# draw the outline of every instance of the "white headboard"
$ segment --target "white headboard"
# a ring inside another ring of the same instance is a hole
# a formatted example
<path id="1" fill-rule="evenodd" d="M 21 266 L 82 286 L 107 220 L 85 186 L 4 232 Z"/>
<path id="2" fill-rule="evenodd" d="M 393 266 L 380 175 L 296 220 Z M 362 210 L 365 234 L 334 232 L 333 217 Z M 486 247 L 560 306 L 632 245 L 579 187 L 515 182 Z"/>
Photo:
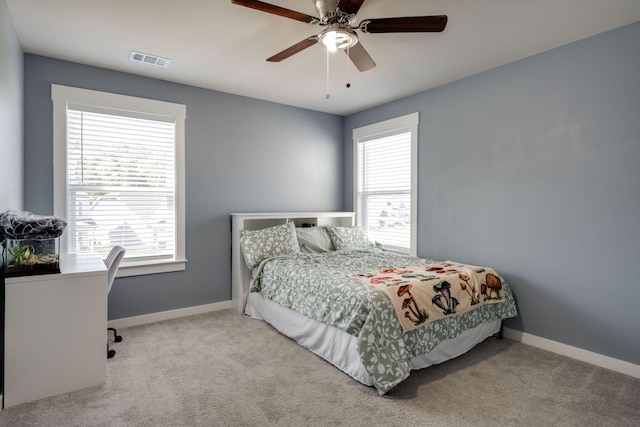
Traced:
<path id="1" fill-rule="evenodd" d="M 231 213 L 232 231 L 232 305 L 238 312 L 243 313 L 249 289 L 249 285 L 251 278 L 251 272 L 245 263 L 240 247 L 240 230 L 257 230 L 289 222 L 293 222 L 297 227 L 308 226 L 322 226 L 326 225 L 351 226 L 355 225 L 355 214 L 351 212 L 282 212 L 278 213 Z"/>

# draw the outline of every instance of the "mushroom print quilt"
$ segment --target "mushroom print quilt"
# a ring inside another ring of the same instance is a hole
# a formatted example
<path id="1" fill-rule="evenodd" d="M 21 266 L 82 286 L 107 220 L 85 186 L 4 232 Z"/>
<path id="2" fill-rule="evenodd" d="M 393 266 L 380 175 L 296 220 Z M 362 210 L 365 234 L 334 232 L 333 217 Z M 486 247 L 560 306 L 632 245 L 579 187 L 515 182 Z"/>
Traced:
<path id="1" fill-rule="evenodd" d="M 424 259 L 389 252 L 373 247 L 364 249 L 331 251 L 318 254 L 303 253 L 274 257 L 263 261 L 254 270 L 251 291 L 260 293 L 266 298 L 315 320 L 334 326 L 356 337 L 358 353 L 379 394 L 385 394 L 409 376 L 411 358 L 430 352 L 442 341 L 456 337 L 466 330 L 487 322 L 516 316 L 517 312 L 510 286 L 492 269 Z M 378 286 L 371 286 L 370 279 L 379 276 L 392 278 L 391 274 L 403 283 L 394 288 L 401 307 L 405 306 L 398 316 L 388 292 Z M 435 293 L 422 303 L 415 299 L 417 282 L 425 282 Z M 410 321 L 409 327 L 403 327 L 400 318 Z M 433 312 L 422 309 L 428 305 L 432 306 Z M 461 310 L 466 303 L 473 308 Z M 401 277 L 409 274 L 416 277 Z"/>
<path id="2" fill-rule="evenodd" d="M 393 305 L 399 322 L 405 332 L 412 330 L 430 321 L 466 312 L 487 303 L 495 303 L 503 301 L 502 282 L 494 270 L 490 268 L 462 264 L 450 261 L 419 266 L 411 266 L 396 268 L 387 268 L 371 273 L 364 273 L 348 276 L 354 279 L 378 288 L 386 293 Z"/>

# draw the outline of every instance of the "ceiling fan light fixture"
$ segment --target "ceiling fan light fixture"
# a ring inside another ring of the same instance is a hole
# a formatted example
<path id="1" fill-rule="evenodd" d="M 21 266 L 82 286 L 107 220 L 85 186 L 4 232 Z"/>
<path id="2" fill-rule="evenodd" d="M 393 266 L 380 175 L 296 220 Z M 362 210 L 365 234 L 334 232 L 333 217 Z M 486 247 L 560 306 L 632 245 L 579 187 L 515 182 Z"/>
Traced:
<path id="1" fill-rule="evenodd" d="M 339 49 L 347 49 L 354 46 L 358 41 L 357 34 L 352 29 L 336 27 L 338 28 L 329 28 L 323 31 L 319 36 L 321 43 L 331 52 L 335 52 Z"/>

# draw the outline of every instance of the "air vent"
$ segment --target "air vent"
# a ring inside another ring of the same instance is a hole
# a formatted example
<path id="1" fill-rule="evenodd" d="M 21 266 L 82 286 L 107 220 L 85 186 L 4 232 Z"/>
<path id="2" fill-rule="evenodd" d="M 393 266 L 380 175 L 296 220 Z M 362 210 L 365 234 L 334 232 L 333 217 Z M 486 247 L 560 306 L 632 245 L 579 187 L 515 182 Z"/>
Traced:
<path id="1" fill-rule="evenodd" d="M 164 68 L 168 67 L 171 61 L 170 59 L 163 58 L 156 56 L 138 52 L 131 50 L 130 59 L 137 62 L 141 62 L 157 66 Z"/>

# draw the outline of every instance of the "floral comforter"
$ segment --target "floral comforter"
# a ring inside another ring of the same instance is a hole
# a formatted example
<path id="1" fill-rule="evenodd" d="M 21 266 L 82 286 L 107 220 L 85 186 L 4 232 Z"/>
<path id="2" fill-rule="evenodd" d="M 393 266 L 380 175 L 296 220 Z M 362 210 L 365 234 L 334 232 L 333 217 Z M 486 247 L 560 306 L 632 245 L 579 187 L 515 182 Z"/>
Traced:
<path id="1" fill-rule="evenodd" d="M 409 376 L 411 358 L 429 352 L 444 340 L 456 337 L 463 331 L 488 321 L 516 316 L 516 308 L 510 288 L 507 283 L 501 282 L 504 301 L 494 304 L 482 305 L 473 310 L 432 321 L 405 333 L 399 323 L 391 302 L 386 293 L 379 289 L 352 279 L 347 276 L 396 267 L 426 265 L 436 261 L 386 252 L 376 248 L 358 250 L 326 252 L 321 254 L 301 254 L 271 258 L 265 261 L 255 270 L 251 292 L 258 292 L 277 303 L 316 320 L 341 329 L 357 338 L 358 353 L 376 388 L 380 394 L 385 394 Z"/>

